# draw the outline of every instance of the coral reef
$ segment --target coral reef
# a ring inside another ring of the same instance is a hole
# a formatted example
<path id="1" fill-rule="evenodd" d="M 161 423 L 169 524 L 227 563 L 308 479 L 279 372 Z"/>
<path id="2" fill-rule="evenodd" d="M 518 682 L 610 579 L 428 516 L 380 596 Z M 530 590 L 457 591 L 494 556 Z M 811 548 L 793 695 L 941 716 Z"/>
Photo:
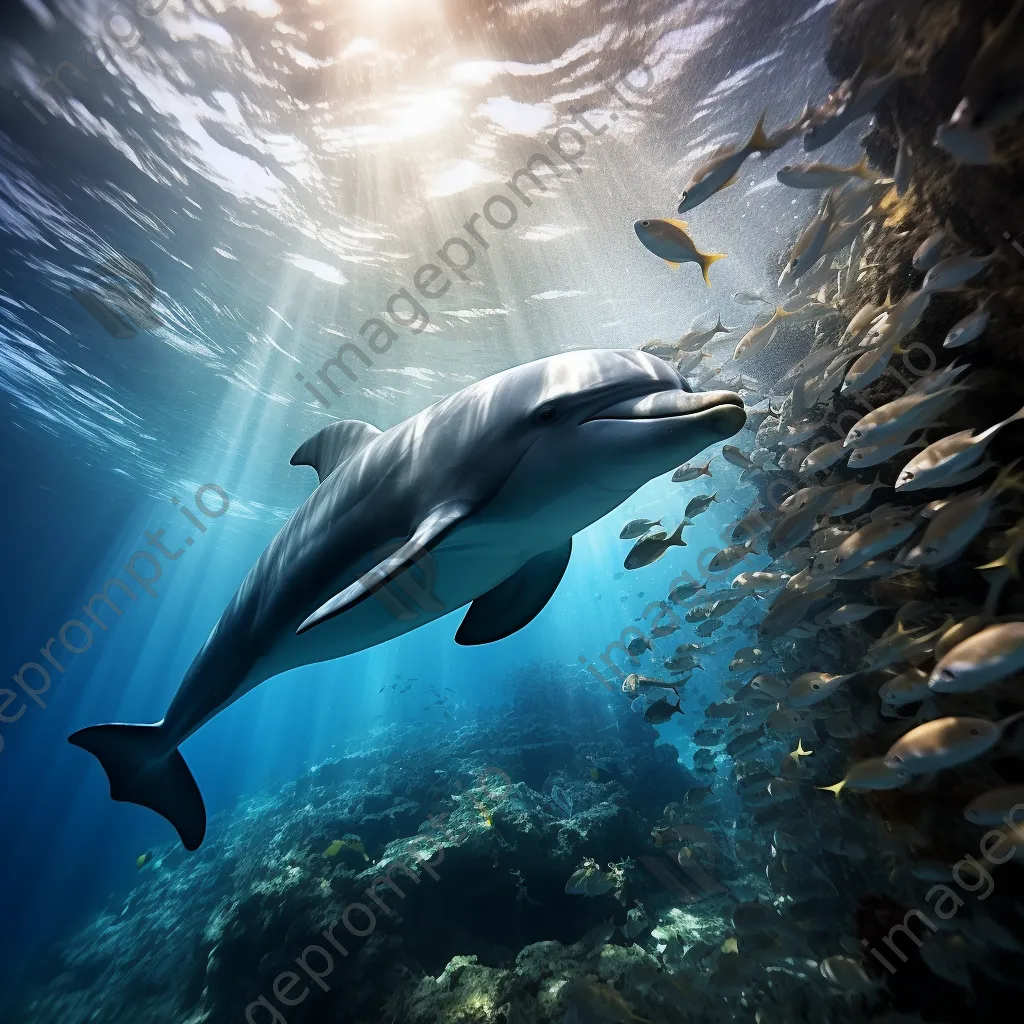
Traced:
<path id="1" fill-rule="evenodd" d="M 89 1021 L 177 1024 L 244 1020 L 388 1020 L 388 1007 L 410 1020 L 497 1020 L 502 1004 L 530 1003 L 529 1019 L 555 1019 L 560 983 L 589 971 L 609 982 L 635 966 L 654 971 L 658 962 L 624 938 L 620 924 L 636 939 L 654 923 L 630 906 L 670 907 L 676 897 L 637 860 L 666 857 L 649 835 L 666 804 L 682 799 L 695 780 L 623 697 L 535 666 L 510 682 L 513 704 L 425 747 L 415 731 L 390 730 L 391 741 L 319 765 L 278 793 L 262 795 L 213 820 L 209 842 L 194 856 L 175 848 L 157 851 L 138 888 L 65 941 L 45 965 L 14 1021 L 73 1024 Z M 566 893 L 568 877 L 589 857 L 615 881 L 597 898 Z M 722 931 L 723 894 L 708 898 L 711 930 Z M 722 848 L 717 868 L 724 879 L 742 874 Z"/>

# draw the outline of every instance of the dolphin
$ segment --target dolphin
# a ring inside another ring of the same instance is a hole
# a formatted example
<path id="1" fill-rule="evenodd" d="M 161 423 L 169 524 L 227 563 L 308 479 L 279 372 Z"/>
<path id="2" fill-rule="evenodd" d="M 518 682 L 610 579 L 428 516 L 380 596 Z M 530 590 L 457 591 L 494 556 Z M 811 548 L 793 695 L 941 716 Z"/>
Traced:
<path id="1" fill-rule="evenodd" d="M 633 350 L 592 350 L 559 354 L 508 369 L 473 384 L 384 431 L 363 421 L 343 420 L 323 428 L 298 447 L 290 463 L 314 468 L 320 482 L 257 560 L 194 659 L 161 721 L 153 724 L 104 724 L 76 731 L 68 741 L 96 756 L 107 774 L 112 799 L 146 806 L 170 821 L 188 851 L 199 848 L 206 832 L 206 812 L 200 790 L 178 747 L 213 717 L 265 680 L 298 667 L 341 657 L 384 643 L 469 603 L 455 636 L 456 644 L 471 645 L 495 642 L 523 628 L 544 608 L 566 571 L 573 535 L 615 509 L 641 486 L 743 428 L 746 416 L 742 399 L 731 391 L 693 392 L 681 374 L 657 356 Z"/>

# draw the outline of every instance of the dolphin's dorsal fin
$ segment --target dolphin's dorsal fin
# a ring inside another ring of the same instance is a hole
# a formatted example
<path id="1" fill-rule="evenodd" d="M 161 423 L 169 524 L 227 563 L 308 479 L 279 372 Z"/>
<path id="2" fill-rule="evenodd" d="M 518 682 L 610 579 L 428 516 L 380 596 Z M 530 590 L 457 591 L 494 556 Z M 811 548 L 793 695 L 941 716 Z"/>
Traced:
<path id="1" fill-rule="evenodd" d="M 471 502 L 460 498 L 441 504 L 425 517 L 408 540 L 391 555 L 385 558 L 356 581 L 322 605 L 302 622 L 295 633 L 300 634 L 354 607 L 415 566 L 457 526 L 472 515 L 474 508 Z"/>
<path id="2" fill-rule="evenodd" d="M 289 461 L 292 466 L 309 465 L 316 470 L 320 484 L 343 462 L 365 445 L 382 433 L 376 426 L 359 420 L 343 420 L 331 424 L 317 432 L 300 445 Z"/>
<path id="3" fill-rule="evenodd" d="M 509 636 L 525 626 L 543 609 L 561 581 L 569 561 L 572 546 L 571 538 L 563 544 L 534 557 L 502 583 L 473 601 L 455 636 L 456 643 L 463 645 L 476 645 L 493 642 Z"/>

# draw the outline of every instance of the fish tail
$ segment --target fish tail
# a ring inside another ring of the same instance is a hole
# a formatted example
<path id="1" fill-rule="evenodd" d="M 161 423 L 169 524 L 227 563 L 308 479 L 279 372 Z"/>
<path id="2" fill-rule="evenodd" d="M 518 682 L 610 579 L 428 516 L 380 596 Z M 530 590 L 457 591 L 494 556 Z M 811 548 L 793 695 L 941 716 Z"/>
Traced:
<path id="1" fill-rule="evenodd" d="M 687 546 L 685 541 L 682 540 L 682 534 L 683 530 L 686 525 L 692 525 L 690 520 L 684 518 L 668 540 L 668 544 L 671 546 Z"/>
<path id="2" fill-rule="evenodd" d="M 713 476 L 709 469 L 711 463 L 714 459 L 712 458 L 705 466 L 700 469 L 700 475 L 705 475 L 709 477 Z M 1024 412 L 1024 409 L 1021 410 Z"/>
<path id="3" fill-rule="evenodd" d="M 782 143 L 774 141 L 767 136 L 764 127 L 764 123 L 768 110 L 767 106 L 761 114 L 748 143 L 747 148 L 753 152 L 760 152 L 765 153 L 774 151 L 781 148 Z"/>
<path id="4" fill-rule="evenodd" d="M 845 785 L 845 780 L 843 780 L 831 786 L 821 787 L 815 787 L 820 790 L 832 792 L 836 797 L 838 799 L 841 792 Z"/>
<path id="5" fill-rule="evenodd" d="M 703 253 L 699 251 L 697 252 L 698 262 L 701 268 L 706 285 L 711 288 L 711 282 L 709 276 L 709 267 L 720 260 L 727 258 L 727 254 L 721 253 Z"/>
<path id="6" fill-rule="evenodd" d="M 200 790 L 183 757 L 176 748 L 167 754 L 162 723 L 151 725 L 104 724 L 79 730 L 69 737 L 70 743 L 87 751 L 97 758 L 108 777 L 112 799 L 136 804 L 151 809 L 166 819 L 177 831 L 186 849 L 192 851 L 201 846 L 206 830 L 206 811 Z"/>
<path id="7" fill-rule="evenodd" d="M 871 171 L 867 154 L 865 153 L 859 162 L 854 166 L 853 171 L 854 175 L 868 181 L 873 181 L 878 176 Z"/>
<path id="8" fill-rule="evenodd" d="M 995 560 L 982 565 L 976 566 L 976 571 L 982 571 L 1001 568 L 1007 568 L 1015 581 L 1020 582 L 1021 577 L 1018 560 L 1011 548 L 999 558 Z"/>
<path id="9" fill-rule="evenodd" d="M 1024 475 L 1014 472 L 1023 459 L 1017 458 L 1005 467 L 1001 468 L 995 481 L 990 485 L 992 490 L 997 493 L 1009 489 L 1024 491 Z"/>

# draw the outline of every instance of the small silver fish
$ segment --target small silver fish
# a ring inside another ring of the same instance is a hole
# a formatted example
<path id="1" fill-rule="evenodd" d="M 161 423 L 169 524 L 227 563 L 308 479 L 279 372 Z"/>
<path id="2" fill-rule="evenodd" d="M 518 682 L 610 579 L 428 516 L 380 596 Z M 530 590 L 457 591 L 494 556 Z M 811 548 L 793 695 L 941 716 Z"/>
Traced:
<path id="1" fill-rule="evenodd" d="M 711 458 L 704 466 L 694 465 L 696 466 L 685 465 L 676 469 L 671 478 L 672 482 L 677 483 L 688 482 L 697 479 L 702 476 L 713 477 L 709 467 L 716 456 Z"/>
<path id="2" fill-rule="evenodd" d="M 720 315 L 715 326 L 708 330 L 702 331 L 690 331 L 679 339 L 675 346 L 677 353 L 698 351 L 720 333 L 728 334 L 736 329 L 723 326 Z"/>
<path id="3" fill-rule="evenodd" d="M 747 544 L 734 544 L 720 551 L 712 558 L 709 564 L 709 571 L 713 573 L 722 572 L 734 566 L 751 554 L 757 554 L 753 547 Z"/>
<path id="4" fill-rule="evenodd" d="M 990 790 L 973 799 L 964 810 L 964 818 L 974 824 L 995 826 L 1004 824 L 1011 811 L 1024 803 L 1024 785 L 1011 785 Z"/>
<path id="5" fill-rule="evenodd" d="M 953 349 L 961 347 L 974 341 L 984 332 L 990 322 L 991 312 L 983 299 L 978 305 L 975 311 L 965 317 L 950 330 L 943 343 L 943 349 Z"/>
<path id="6" fill-rule="evenodd" d="M 984 456 L 988 445 L 1005 426 L 1024 419 L 1024 406 L 1020 410 L 976 435 L 971 429 L 958 432 L 934 442 L 908 462 L 900 474 L 895 485 L 897 491 L 909 491 L 948 484 L 950 478 L 967 470 L 978 464 Z"/>
<path id="7" fill-rule="evenodd" d="M 757 466 L 736 446 L 727 444 L 722 447 L 722 454 L 726 461 L 744 470 L 754 469 Z"/>
<path id="8" fill-rule="evenodd" d="M 815 163 L 799 165 L 785 165 L 777 173 L 777 180 L 787 186 L 800 189 L 828 189 L 843 184 L 853 177 L 873 182 L 877 180 L 878 175 L 871 171 L 866 153 L 857 164 L 847 167 L 843 167 L 826 163 Z"/>
<path id="9" fill-rule="evenodd" d="M 1007 622 L 989 626 L 959 643 L 936 664 L 929 681 L 932 692 L 949 693 L 971 693 L 1015 674 L 1024 668 L 1024 622 Z"/>
<path id="10" fill-rule="evenodd" d="M 782 306 L 778 306 L 770 318 L 763 324 L 759 326 L 752 326 L 739 342 L 733 354 L 733 362 L 741 363 L 752 358 L 761 352 L 773 338 L 775 329 L 781 321 L 794 315 L 785 310 Z"/>
<path id="11" fill-rule="evenodd" d="M 1020 57 L 1024 43 L 1024 4 L 1016 0 L 997 28 L 987 30 L 983 44 L 975 56 L 968 71 L 964 85 L 964 98 L 951 119 L 952 124 L 961 125 L 974 131 L 992 132 L 1012 122 L 1024 112 L 1024 80 Z"/>
<path id="12" fill-rule="evenodd" d="M 678 206 L 678 212 L 682 214 L 696 207 L 718 192 L 732 185 L 737 179 L 740 169 L 747 158 L 755 152 L 769 153 L 778 148 L 780 144 L 768 138 L 764 130 L 765 111 L 759 119 L 749 139 L 744 145 L 736 147 L 723 147 L 715 153 L 697 169 L 686 184 Z"/>
<path id="13" fill-rule="evenodd" d="M 942 258 L 943 249 L 949 237 L 948 224 L 947 220 L 947 227 L 939 229 L 924 240 L 916 250 L 912 258 L 912 266 L 920 272 L 925 273 L 940 262 Z"/>
<path id="14" fill-rule="evenodd" d="M 673 546 L 686 546 L 686 542 L 682 540 L 683 527 L 689 524 L 685 519 L 670 536 L 661 530 L 640 538 L 627 555 L 623 567 L 628 570 L 634 570 L 651 564 L 659 559 Z"/>
<path id="15" fill-rule="evenodd" d="M 995 258 L 997 250 L 987 256 L 979 257 L 960 255 L 945 259 L 930 269 L 927 273 L 921 288 L 921 292 L 934 293 L 951 290 L 964 284 L 983 271 Z"/>
<path id="16" fill-rule="evenodd" d="M 717 502 L 717 493 L 709 495 L 700 495 L 696 496 L 689 501 L 684 511 L 684 519 L 692 519 L 704 513 L 712 504 Z"/>
<path id="17" fill-rule="evenodd" d="M 738 291 L 732 294 L 732 300 L 738 304 L 745 305 L 756 305 L 760 304 L 769 305 L 773 305 L 772 301 L 764 297 L 759 293 L 747 291 Z"/>
<path id="18" fill-rule="evenodd" d="M 924 723 L 911 730 L 892 745 L 883 760 L 887 767 L 902 769 L 916 775 L 928 773 L 968 762 L 982 755 L 997 744 L 1006 728 L 1024 716 L 1024 712 L 1018 712 L 1000 721 L 995 722 L 979 718 L 951 716 Z"/>
<path id="19" fill-rule="evenodd" d="M 987 166 L 996 162 L 997 156 L 993 135 L 989 131 L 972 129 L 964 123 L 945 123 L 938 127 L 934 141 L 936 146 L 942 149 L 960 163 L 971 166 Z"/>
<path id="20" fill-rule="evenodd" d="M 619 539 L 636 539 L 641 537 L 647 533 L 656 526 L 662 525 L 662 520 L 652 520 L 641 518 L 629 522 L 622 529 L 619 535 Z"/>

